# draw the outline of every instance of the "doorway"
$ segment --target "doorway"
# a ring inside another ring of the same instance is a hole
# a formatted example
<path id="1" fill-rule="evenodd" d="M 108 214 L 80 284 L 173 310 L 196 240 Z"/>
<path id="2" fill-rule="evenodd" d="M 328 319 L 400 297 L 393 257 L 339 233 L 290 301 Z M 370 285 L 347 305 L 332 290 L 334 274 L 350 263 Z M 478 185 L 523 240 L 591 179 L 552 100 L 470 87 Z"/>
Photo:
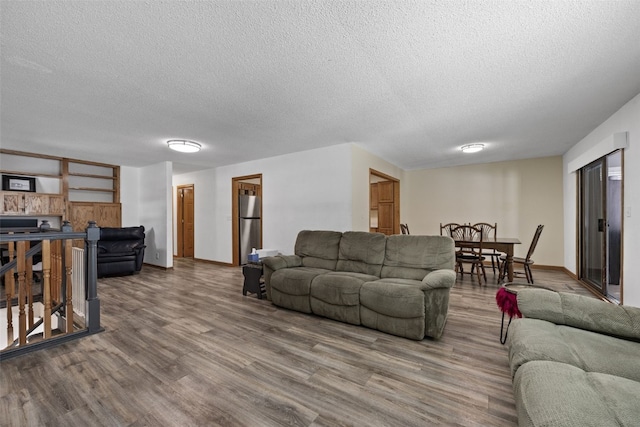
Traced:
<path id="1" fill-rule="evenodd" d="M 177 187 L 177 222 L 176 226 L 177 232 L 177 257 L 194 257 L 194 184 L 182 185 Z"/>
<path id="2" fill-rule="evenodd" d="M 622 151 L 618 150 L 587 165 L 580 170 L 579 179 L 580 196 L 579 207 L 580 228 L 579 239 L 579 278 L 608 299 L 622 303 L 622 282 L 621 278 L 622 264 L 621 252 L 622 244 L 623 200 Z"/>
<path id="3" fill-rule="evenodd" d="M 382 233 L 386 235 L 400 234 L 400 180 L 372 169 L 370 169 L 369 183 L 370 193 L 369 203 L 370 205 L 370 231 Z"/>
<path id="4" fill-rule="evenodd" d="M 253 248 L 262 248 L 262 174 L 257 174 L 232 178 L 232 265 L 238 266 L 246 262 L 247 251 Z M 250 212 L 246 211 L 249 207 Z"/>

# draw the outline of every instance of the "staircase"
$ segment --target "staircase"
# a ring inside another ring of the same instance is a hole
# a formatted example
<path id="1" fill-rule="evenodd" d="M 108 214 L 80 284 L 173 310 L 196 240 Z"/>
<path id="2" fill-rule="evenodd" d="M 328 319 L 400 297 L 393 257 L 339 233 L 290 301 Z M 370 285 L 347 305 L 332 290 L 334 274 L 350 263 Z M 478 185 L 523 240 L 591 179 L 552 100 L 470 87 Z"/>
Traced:
<path id="1" fill-rule="evenodd" d="M 86 335 L 102 331 L 99 322 L 100 305 L 97 296 L 97 242 L 100 236 L 99 229 L 91 221 L 85 233 L 74 233 L 69 223 L 65 222 L 62 232 L 48 231 L 0 234 L 0 242 L 7 250 L 0 272 L 2 287 L 1 297 L 4 308 L 0 308 L 0 358 L 4 359 Z M 85 248 L 73 248 L 73 241 L 85 241 Z M 41 257 L 41 268 L 34 266 L 33 259 L 35 255 Z"/>

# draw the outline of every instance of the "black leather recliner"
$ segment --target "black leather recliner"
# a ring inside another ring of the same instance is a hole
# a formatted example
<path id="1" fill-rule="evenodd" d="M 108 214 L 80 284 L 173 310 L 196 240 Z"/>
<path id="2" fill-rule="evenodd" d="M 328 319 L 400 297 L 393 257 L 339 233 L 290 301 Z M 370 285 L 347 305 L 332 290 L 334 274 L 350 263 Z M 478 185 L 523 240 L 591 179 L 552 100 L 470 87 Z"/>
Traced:
<path id="1" fill-rule="evenodd" d="M 144 226 L 138 226 L 136 227 L 112 228 L 105 227 L 100 229 L 100 239 L 97 244 L 98 248 L 97 261 L 97 271 L 98 277 L 112 276 L 133 274 L 139 272 L 142 267 L 145 246 L 144 242 L 145 236 L 145 230 Z"/>

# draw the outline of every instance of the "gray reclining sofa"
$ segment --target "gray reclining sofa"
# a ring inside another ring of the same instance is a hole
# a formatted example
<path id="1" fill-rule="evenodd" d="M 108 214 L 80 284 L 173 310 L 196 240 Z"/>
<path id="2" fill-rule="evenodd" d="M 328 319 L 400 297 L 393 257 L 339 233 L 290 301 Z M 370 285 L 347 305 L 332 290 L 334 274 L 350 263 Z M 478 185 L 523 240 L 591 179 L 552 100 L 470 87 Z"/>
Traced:
<path id="1" fill-rule="evenodd" d="M 422 340 L 425 336 L 438 338 L 442 335 L 447 316 L 450 289 L 455 282 L 454 264 L 455 260 L 454 242 L 450 237 L 439 236 L 395 235 L 389 237 L 379 233 L 355 232 L 315 231 L 304 230 L 299 233 L 295 245 L 295 255 L 281 255 L 262 259 L 267 296 L 275 305 L 305 313 L 311 313 L 351 324 L 364 326 L 409 339 Z"/>
<path id="2" fill-rule="evenodd" d="M 640 308 L 620 306 L 589 297 L 540 289 L 524 289 L 517 292 L 518 307 L 524 317 L 513 321 L 508 332 L 509 357 L 519 426 L 606 427 L 640 425 Z"/>

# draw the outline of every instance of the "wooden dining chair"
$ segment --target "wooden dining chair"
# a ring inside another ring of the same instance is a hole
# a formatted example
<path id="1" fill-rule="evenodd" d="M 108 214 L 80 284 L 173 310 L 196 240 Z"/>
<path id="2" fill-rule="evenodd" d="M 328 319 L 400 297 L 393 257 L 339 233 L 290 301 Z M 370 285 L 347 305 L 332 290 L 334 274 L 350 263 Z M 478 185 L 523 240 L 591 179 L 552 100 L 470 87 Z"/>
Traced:
<path id="1" fill-rule="evenodd" d="M 526 256 L 525 258 L 517 257 L 513 257 L 514 272 L 514 277 L 525 275 L 527 282 L 533 285 L 534 281 L 532 274 L 531 267 L 534 263 L 533 259 L 531 259 L 536 247 L 543 229 L 545 225 L 538 225 Z M 500 257 L 501 264 L 499 280 L 501 282 L 506 277 L 507 271 L 506 254 Z M 516 271 L 515 268 L 516 264 L 522 265 L 524 271 Z"/>
<path id="2" fill-rule="evenodd" d="M 472 264 L 469 272 L 472 276 L 476 274 L 478 278 L 478 282 L 482 283 L 483 278 L 486 284 L 486 272 L 484 266 L 485 257 L 482 254 L 482 250 L 483 236 L 482 229 L 469 225 L 460 225 L 451 229 L 451 236 L 455 241 L 460 250 L 456 252 L 456 272 L 463 276 L 464 274 L 464 264 Z"/>
<path id="3" fill-rule="evenodd" d="M 492 224 L 484 222 L 473 224 L 473 226 L 482 230 L 483 240 L 486 241 L 491 239 L 495 239 L 497 235 L 497 223 Z M 492 270 L 495 276 L 496 269 L 500 275 L 500 258 L 503 254 L 494 249 L 484 249 L 483 255 L 491 259 Z"/>
<path id="4" fill-rule="evenodd" d="M 450 223 L 444 224 L 440 223 L 440 235 L 442 236 L 446 236 L 453 237 L 452 232 L 453 229 L 460 226 L 462 224 L 454 223 Z M 455 248 L 456 254 L 457 255 L 461 250 L 462 249 L 456 246 Z"/>
<path id="5" fill-rule="evenodd" d="M 452 237 L 452 229 L 453 229 L 460 226 L 462 224 L 454 223 L 450 223 L 444 224 L 440 223 L 440 235 Z"/>

